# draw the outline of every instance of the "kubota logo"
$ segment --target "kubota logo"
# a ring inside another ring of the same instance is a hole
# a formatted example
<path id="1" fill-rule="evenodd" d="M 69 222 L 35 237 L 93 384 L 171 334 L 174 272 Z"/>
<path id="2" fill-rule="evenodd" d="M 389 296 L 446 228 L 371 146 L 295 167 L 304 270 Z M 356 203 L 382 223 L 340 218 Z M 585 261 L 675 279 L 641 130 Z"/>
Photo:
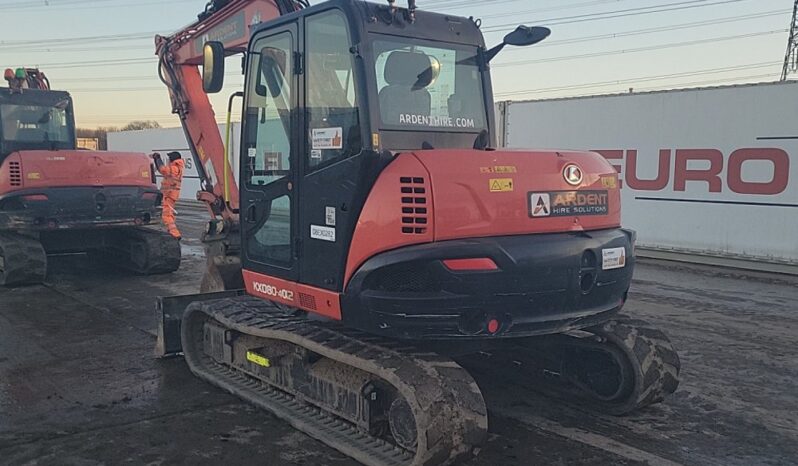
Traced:
<path id="1" fill-rule="evenodd" d="M 577 165 L 573 164 L 569 164 L 565 166 L 563 171 L 563 175 L 566 182 L 573 186 L 577 186 L 582 183 L 583 179 L 583 173 L 581 169 Z"/>

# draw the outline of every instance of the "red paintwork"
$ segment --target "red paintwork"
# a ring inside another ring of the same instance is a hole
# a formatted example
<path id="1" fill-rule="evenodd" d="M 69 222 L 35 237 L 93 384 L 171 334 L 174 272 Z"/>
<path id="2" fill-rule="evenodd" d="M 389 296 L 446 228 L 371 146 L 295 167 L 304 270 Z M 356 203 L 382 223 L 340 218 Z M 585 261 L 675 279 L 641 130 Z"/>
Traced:
<path id="1" fill-rule="evenodd" d="M 509 150 L 493 151 L 461 150 L 431 150 L 400 154 L 379 177 L 368 198 L 356 227 L 346 266 L 345 286 L 359 267 L 369 258 L 381 252 L 412 244 L 468 238 L 606 229 L 620 227 L 620 192 L 618 188 L 608 189 L 602 185 L 602 178 L 611 178 L 617 183 L 617 173 L 607 160 L 594 152 Z M 529 192 L 607 190 L 610 207 L 609 215 L 596 216 L 529 218 Z M 424 177 L 428 184 L 429 227 L 425 235 L 409 235 L 401 233 L 401 176 Z M 563 177 L 563 170 L 568 163 L 576 163 L 584 172 L 584 180 L 579 187 L 570 186 Z M 512 179 L 512 192 L 491 192 L 491 181 Z"/>
<path id="2" fill-rule="evenodd" d="M 480 271 L 499 270 L 497 265 L 491 258 L 473 258 L 469 259 L 454 259 L 444 260 L 443 263 L 449 270 L 456 271 Z"/>
<path id="3" fill-rule="evenodd" d="M 528 192 L 568 191 L 578 189 L 566 183 L 562 171 L 568 163 L 576 163 L 584 172 L 584 179 L 578 190 L 603 190 L 601 175 L 617 177 L 616 171 L 603 157 L 593 152 L 513 151 L 495 151 L 431 150 L 414 153 L 431 174 L 433 196 L 435 201 L 435 241 L 479 237 L 604 229 L 620 226 L 620 193 L 619 189 L 609 190 L 610 214 L 605 216 L 529 218 Z M 490 192 L 490 182 L 495 179 L 513 179 L 513 192 Z M 493 167 L 516 167 L 516 173 L 482 173 L 483 169 Z"/>
<path id="4" fill-rule="evenodd" d="M 59 187 L 104 186 L 137 186 L 152 188 L 151 161 L 147 155 L 141 153 L 65 150 L 54 151 L 30 150 L 10 154 L 0 167 L 0 195 L 16 190 Z M 10 186 L 9 167 L 11 162 L 19 162 L 22 173 L 22 186 Z"/>
<path id="5" fill-rule="evenodd" d="M 344 283 L 348 283 L 351 277 L 360 265 L 375 254 L 408 245 L 432 242 L 434 238 L 434 221 L 435 213 L 434 202 L 429 192 L 429 173 L 413 154 L 401 154 L 381 173 L 369 195 L 355 229 L 347 261 Z M 406 185 L 400 182 L 402 177 L 424 177 L 427 192 L 428 223 L 425 234 L 402 234 L 402 187 Z"/>
<path id="6" fill-rule="evenodd" d="M 294 282 L 289 281 L 250 271 L 244 269 L 243 274 L 246 290 L 250 295 L 278 302 L 321 315 L 336 320 L 341 320 L 341 312 L 340 295 L 337 293 Z M 315 307 L 310 304 L 315 302 Z"/>

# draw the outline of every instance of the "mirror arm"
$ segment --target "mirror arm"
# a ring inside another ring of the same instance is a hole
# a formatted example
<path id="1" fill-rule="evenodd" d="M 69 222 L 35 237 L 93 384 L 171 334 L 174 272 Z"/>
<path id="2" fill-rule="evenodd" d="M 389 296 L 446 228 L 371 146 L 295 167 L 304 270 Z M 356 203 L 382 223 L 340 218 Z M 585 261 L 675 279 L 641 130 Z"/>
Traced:
<path id="1" fill-rule="evenodd" d="M 503 43 L 500 44 L 496 46 L 485 52 L 485 59 L 486 63 L 488 63 L 500 53 L 507 44 L 503 42 Z"/>

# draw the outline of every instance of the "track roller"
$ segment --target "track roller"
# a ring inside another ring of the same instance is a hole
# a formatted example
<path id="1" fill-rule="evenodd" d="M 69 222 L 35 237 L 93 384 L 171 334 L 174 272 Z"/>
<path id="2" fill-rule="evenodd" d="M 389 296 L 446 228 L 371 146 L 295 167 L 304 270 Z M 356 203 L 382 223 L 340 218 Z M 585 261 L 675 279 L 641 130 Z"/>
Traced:
<path id="1" fill-rule="evenodd" d="M 335 324 L 308 320 L 260 299 L 244 296 L 192 304 L 185 311 L 182 324 L 182 346 L 189 367 L 198 376 L 273 413 L 298 429 L 364 464 L 405 466 L 449 464 L 469 454 L 487 439 L 487 413 L 481 393 L 470 375 L 450 359 L 429 353 L 422 353 L 406 346 L 399 348 L 396 343 L 345 329 Z"/>
<path id="2" fill-rule="evenodd" d="M 36 239 L 9 232 L 2 232 L 0 236 L 0 286 L 12 286 L 41 283 L 45 279 L 47 266 L 47 255 L 40 242 Z"/>

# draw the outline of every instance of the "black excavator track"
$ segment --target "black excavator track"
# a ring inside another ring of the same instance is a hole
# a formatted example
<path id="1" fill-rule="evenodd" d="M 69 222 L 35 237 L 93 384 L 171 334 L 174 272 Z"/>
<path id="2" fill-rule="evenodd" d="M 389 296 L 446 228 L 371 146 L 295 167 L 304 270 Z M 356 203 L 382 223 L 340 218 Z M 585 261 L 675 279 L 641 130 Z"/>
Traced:
<path id="1" fill-rule="evenodd" d="M 40 283 L 45 279 L 47 267 L 47 256 L 41 244 L 37 239 L 9 232 L 0 232 L 0 286 L 14 286 Z"/>
<path id="2" fill-rule="evenodd" d="M 487 417 L 484 399 L 474 379 L 511 384 L 598 412 L 621 416 L 664 400 L 679 387 L 680 358 L 666 336 L 646 322 L 620 315 L 600 325 L 564 334 L 525 338 L 454 342 L 410 342 L 388 339 L 345 328 L 339 323 L 311 320 L 303 312 L 249 296 L 234 295 L 193 302 L 177 315 L 164 311 L 163 336 L 161 355 L 176 354 L 182 350 L 192 371 L 198 376 L 269 411 L 311 436 L 367 465 L 445 465 L 472 454 L 487 438 Z"/>
<path id="3" fill-rule="evenodd" d="M 449 464 L 468 454 L 484 442 L 487 435 L 487 412 L 480 390 L 470 375 L 452 360 L 434 353 L 420 351 L 412 346 L 346 329 L 337 324 L 311 320 L 269 302 L 246 296 L 192 303 L 184 312 L 181 331 L 183 352 L 191 369 L 196 375 L 273 413 L 302 431 L 366 465 L 416 466 Z"/>
<path id="4" fill-rule="evenodd" d="M 179 269 L 181 261 L 181 251 L 179 241 L 167 233 L 159 230 L 140 227 L 141 228 L 124 228 L 109 230 L 106 234 L 103 248 L 91 250 L 88 252 L 97 259 L 131 271 L 138 274 L 150 275 L 170 273 Z"/>
<path id="5" fill-rule="evenodd" d="M 666 335 L 642 320 L 620 315 L 601 325 L 566 334 L 505 341 L 469 357 L 455 357 L 464 367 L 479 374 L 519 384 L 545 394 L 591 410 L 614 415 L 624 415 L 662 401 L 676 390 L 679 383 L 680 361 L 677 353 Z"/>

